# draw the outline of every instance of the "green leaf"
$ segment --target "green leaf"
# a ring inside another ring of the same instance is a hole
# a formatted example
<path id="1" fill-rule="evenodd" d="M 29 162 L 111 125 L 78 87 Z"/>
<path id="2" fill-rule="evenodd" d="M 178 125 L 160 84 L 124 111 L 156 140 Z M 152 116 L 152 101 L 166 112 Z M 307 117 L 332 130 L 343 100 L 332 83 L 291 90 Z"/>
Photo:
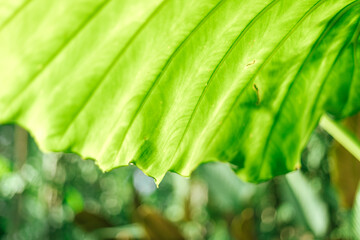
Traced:
<path id="1" fill-rule="evenodd" d="M 299 163 L 300 154 L 322 114 L 327 111 L 341 119 L 360 110 L 359 34 L 360 0 L 321 0 L 317 1 L 271 0 L 188 0 L 184 1 L 168 0 L 68 0 L 56 1 L 38 0 L 24 1 L 3 0 L 0 7 L 0 123 L 18 123 L 30 131 L 43 150 L 77 152 L 85 158 L 95 159 L 100 167 L 106 171 L 132 162 L 159 182 L 168 170 L 188 176 L 198 164 L 215 160 L 229 162 L 243 179 L 258 182 L 293 170 Z"/>
<path id="2" fill-rule="evenodd" d="M 329 213 L 327 207 L 322 200 L 318 192 L 314 188 L 306 177 L 299 171 L 295 171 L 285 176 L 285 178 L 290 190 L 299 209 L 298 214 L 301 214 L 310 230 L 314 233 L 317 238 L 323 238 L 327 231 L 329 224 Z"/>

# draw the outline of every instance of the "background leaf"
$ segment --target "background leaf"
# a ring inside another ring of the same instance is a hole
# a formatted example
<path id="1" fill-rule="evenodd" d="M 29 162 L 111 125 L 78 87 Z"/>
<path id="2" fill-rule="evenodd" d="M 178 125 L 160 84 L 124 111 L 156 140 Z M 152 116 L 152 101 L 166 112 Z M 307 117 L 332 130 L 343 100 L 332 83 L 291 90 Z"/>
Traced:
<path id="1" fill-rule="evenodd" d="M 116 169 L 103 174 L 93 161 L 84 161 L 75 154 L 43 153 L 39 150 L 31 136 L 28 140 L 26 161 L 16 157 L 24 139 L 19 136 L 18 125 L 0 126 L 0 154 L 8 159 L 10 169 L 0 180 L 0 234 L 2 238 L 17 239 L 145 239 L 155 231 L 161 234 L 170 230 L 169 224 L 152 227 L 151 232 L 147 232 L 146 218 L 150 215 L 140 213 L 145 208 L 154 210 L 164 220 L 176 225 L 177 230 L 173 234 L 179 233 L 186 239 L 302 239 L 354 239 L 351 222 L 352 212 L 341 207 L 341 195 L 330 182 L 327 154 L 331 143 L 331 137 L 319 128 L 314 133 L 302 156 L 302 172 L 274 178 L 261 184 L 246 183 L 239 180 L 229 167 L 220 163 L 203 164 L 193 173 L 191 178 L 185 178 L 169 172 L 157 189 L 152 178 L 146 176 L 134 166 Z M 323 225 L 327 226 L 325 234 L 320 231 Z M 308 209 L 303 207 L 308 205 L 312 210 L 310 216 Z M 314 164 L 314 159 L 319 159 L 320 163 Z M 301 174 L 301 178 L 292 176 Z M 321 218 L 320 222 L 312 221 Z M 158 239 L 159 235 L 153 236 Z"/>
<path id="2" fill-rule="evenodd" d="M 352 227 L 355 239 L 360 237 L 360 190 L 358 190 L 356 196 L 355 204 L 354 205 L 352 215 Z"/>

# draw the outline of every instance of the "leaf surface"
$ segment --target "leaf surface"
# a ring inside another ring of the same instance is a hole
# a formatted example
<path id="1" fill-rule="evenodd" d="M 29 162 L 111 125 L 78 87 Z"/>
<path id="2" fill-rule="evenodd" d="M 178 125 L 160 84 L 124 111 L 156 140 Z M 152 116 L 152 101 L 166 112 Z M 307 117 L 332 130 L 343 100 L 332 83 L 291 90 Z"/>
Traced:
<path id="1" fill-rule="evenodd" d="M 284 0 L 185 0 L 66 0 L 58 1 L 36 0 L 3 0 L 0 5 L 0 123 L 18 123 L 30 131 L 43 150 L 77 152 L 85 158 L 95 159 L 103 171 L 134 163 L 147 174 L 160 181 L 168 170 L 188 176 L 198 164 L 210 161 L 228 161 L 244 180 L 259 182 L 295 169 L 299 164 L 300 154 L 322 114 L 326 111 L 341 119 L 360 110 L 360 58 L 359 41 L 360 0 L 312 0 L 306 1 Z"/>

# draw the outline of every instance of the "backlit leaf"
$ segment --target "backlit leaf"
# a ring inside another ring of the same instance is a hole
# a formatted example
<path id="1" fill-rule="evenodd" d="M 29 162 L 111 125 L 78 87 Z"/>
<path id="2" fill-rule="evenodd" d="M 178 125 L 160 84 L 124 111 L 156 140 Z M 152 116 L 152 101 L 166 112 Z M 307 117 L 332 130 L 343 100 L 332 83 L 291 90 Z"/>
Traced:
<path id="1" fill-rule="evenodd" d="M 240 176 L 248 181 L 259 182 L 295 169 L 299 164 L 300 155 L 321 115 L 327 111 L 339 119 L 360 110 L 360 58 L 359 41 L 360 0 L 252 0 L 63 0 L 59 1 L 39 0 L 2 0 L 0 4 L 0 123 L 17 123 L 29 130 L 43 150 L 77 152 L 85 158 L 93 158 L 104 171 L 132 162 L 159 182 L 169 170 L 188 176 L 199 163 L 216 160 L 230 162 Z"/>

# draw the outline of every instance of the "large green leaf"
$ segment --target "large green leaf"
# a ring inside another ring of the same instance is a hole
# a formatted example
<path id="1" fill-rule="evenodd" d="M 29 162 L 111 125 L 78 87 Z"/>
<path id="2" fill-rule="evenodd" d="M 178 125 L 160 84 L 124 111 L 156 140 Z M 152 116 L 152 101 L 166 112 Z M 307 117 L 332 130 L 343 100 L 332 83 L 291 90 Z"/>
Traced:
<path id="1" fill-rule="evenodd" d="M 44 150 L 77 152 L 86 158 L 94 158 L 102 169 L 107 170 L 132 162 L 159 182 L 169 169 L 187 176 L 200 163 L 216 160 L 230 162 L 245 180 L 257 182 L 291 171 L 298 165 L 301 152 L 323 112 L 328 111 L 340 119 L 360 110 L 359 34 L 360 0 L 252 0 L 64 0 L 59 1 L 39 0 L 2 0 L 0 4 L 0 123 L 17 123 L 29 130 Z"/>

